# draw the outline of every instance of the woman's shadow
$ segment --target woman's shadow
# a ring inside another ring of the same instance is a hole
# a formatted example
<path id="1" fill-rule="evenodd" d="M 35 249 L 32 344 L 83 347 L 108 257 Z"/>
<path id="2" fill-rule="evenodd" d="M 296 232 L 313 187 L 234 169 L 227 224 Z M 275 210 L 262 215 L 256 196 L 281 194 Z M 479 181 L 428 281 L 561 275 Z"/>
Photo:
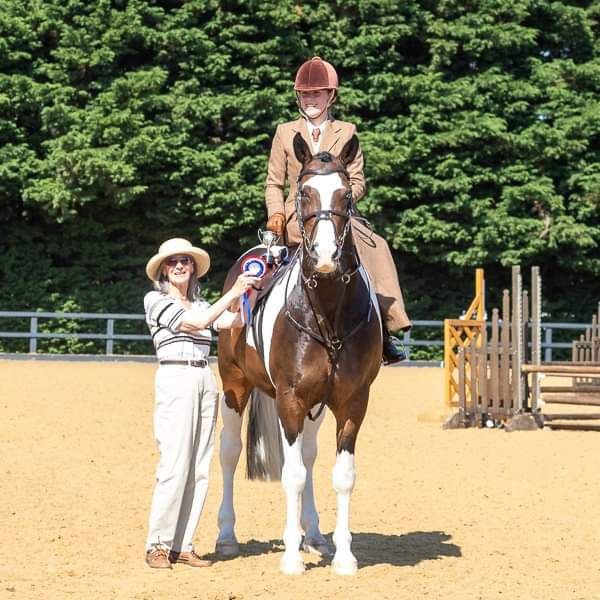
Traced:
<path id="1" fill-rule="evenodd" d="M 452 557 L 457 558 L 462 556 L 460 547 L 450 542 L 452 536 L 444 532 L 438 531 L 430 532 L 412 532 L 398 535 L 390 534 L 357 532 L 352 534 L 352 550 L 358 561 L 360 567 L 372 566 L 382 564 L 389 564 L 393 566 L 414 566 L 425 560 L 436 560 L 443 557 Z M 283 545 L 281 540 L 273 539 L 268 541 L 250 540 L 244 543 L 240 543 L 240 551 L 239 556 L 252 556 L 283 551 Z M 306 564 L 307 569 L 329 565 L 333 556 L 322 556 L 316 564 Z M 326 536 L 333 551 L 332 533 Z M 211 557 L 218 560 L 225 560 L 215 555 Z"/>

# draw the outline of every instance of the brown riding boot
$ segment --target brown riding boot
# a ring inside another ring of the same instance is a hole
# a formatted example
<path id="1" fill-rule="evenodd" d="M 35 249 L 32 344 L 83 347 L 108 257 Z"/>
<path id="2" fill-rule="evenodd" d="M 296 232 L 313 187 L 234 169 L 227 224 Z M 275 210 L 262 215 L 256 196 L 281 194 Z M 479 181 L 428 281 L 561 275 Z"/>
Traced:
<path id="1" fill-rule="evenodd" d="M 192 567 L 209 567 L 213 564 L 211 561 L 203 559 L 199 556 L 193 550 L 189 552 L 178 552 L 170 551 L 168 560 L 172 563 L 176 563 L 185 564 Z"/>

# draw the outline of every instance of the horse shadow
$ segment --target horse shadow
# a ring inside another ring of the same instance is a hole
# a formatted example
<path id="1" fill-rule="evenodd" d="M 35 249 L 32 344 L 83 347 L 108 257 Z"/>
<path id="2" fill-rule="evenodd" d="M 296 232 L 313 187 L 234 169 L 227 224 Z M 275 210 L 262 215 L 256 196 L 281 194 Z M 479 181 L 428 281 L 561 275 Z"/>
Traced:
<path id="1" fill-rule="evenodd" d="M 461 549 L 458 545 L 450 542 L 452 535 L 439 531 L 422 532 L 418 531 L 398 535 L 367 532 L 352 533 L 352 550 L 357 558 L 360 567 L 365 567 L 386 564 L 399 567 L 408 566 L 414 566 L 426 560 L 437 560 L 444 557 L 460 558 L 462 554 Z M 263 541 L 252 539 L 240 544 L 240 552 L 238 556 L 247 557 L 284 551 L 283 542 L 279 539 L 274 539 Z M 318 562 L 310 562 L 306 564 L 307 570 L 330 565 L 333 555 L 319 557 Z M 325 536 L 333 550 L 332 532 Z M 214 555 L 213 559 L 221 561 L 230 559 L 226 557 Z"/>
<path id="2" fill-rule="evenodd" d="M 452 536 L 442 531 L 417 531 L 399 535 L 361 532 L 353 534 L 352 548 L 360 567 L 388 564 L 394 566 L 414 566 L 426 560 L 437 560 L 444 557 L 458 558 L 463 555 L 459 546 L 450 542 Z"/>
<path id="3" fill-rule="evenodd" d="M 284 551 L 284 546 L 281 539 L 273 539 L 266 541 L 251 539 L 246 542 L 239 542 L 239 554 L 228 556 L 215 553 L 207 554 L 206 558 L 213 561 L 217 561 L 221 562 L 226 561 L 233 560 L 240 557 L 260 556 L 261 555 Z"/>

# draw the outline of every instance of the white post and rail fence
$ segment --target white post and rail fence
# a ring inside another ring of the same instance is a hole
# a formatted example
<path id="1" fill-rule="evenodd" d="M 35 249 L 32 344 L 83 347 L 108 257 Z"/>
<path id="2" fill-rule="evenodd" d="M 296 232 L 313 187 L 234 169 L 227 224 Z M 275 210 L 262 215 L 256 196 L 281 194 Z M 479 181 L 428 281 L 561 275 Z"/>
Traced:
<path id="1" fill-rule="evenodd" d="M 45 312 L 21 311 L 0 311 L 0 341 L 13 339 L 26 340 L 27 347 L 17 354 L 42 356 L 47 353 L 38 348 L 38 340 L 62 340 L 80 341 L 87 340 L 103 342 L 102 349 L 98 348 L 95 353 L 101 356 L 127 356 L 126 345 L 131 342 L 148 342 L 146 355 L 151 356 L 153 352 L 150 335 L 146 333 L 118 333 L 121 324 L 144 321 L 144 314 L 98 313 Z M 411 331 L 404 332 L 402 340 L 408 355 L 417 348 L 444 348 L 444 320 L 415 320 Z M 544 354 L 544 362 L 552 362 L 554 350 L 571 349 L 571 343 L 555 341 L 560 330 L 569 330 L 584 331 L 588 325 L 584 323 L 561 323 L 549 322 L 542 325 L 542 336 L 541 347 Z M 103 322 L 97 331 L 53 331 L 53 329 L 65 329 L 66 323 L 75 328 L 82 322 L 91 320 Z M 7 330 L 6 323 L 10 320 L 20 322 L 17 327 L 12 326 Z M 137 329 L 142 330 L 146 327 L 142 322 Z M 429 332 L 430 336 L 423 336 L 425 331 Z M 434 332 L 439 329 L 439 336 Z"/>

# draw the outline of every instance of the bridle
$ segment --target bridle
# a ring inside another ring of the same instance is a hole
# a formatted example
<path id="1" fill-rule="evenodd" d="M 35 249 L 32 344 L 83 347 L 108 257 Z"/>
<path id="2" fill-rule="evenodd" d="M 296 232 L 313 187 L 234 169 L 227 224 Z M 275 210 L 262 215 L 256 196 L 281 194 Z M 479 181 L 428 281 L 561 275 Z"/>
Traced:
<path id="1" fill-rule="evenodd" d="M 346 207 L 345 211 L 333 209 L 321 210 L 317 210 L 305 215 L 302 214 L 301 207 L 303 196 L 303 188 L 300 184 L 301 179 L 308 175 L 327 175 L 335 173 L 342 173 L 349 181 L 349 175 L 346 168 L 339 166 L 328 168 L 322 168 L 302 169 L 299 174 L 297 180 L 297 190 L 295 206 L 298 225 L 303 243 L 303 247 L 311 259 L 316 260 L 314 252 L 313 236 L 319 221 L 333 221 L 333 216 L 341 217 L 344 221 L 344 226 L 341 232 L 337 235 L 335 240 L 336 248 L 334 259 L 337 261 L 340 257 L 343 245 L 350 228 L 353 211 L 352 196 L 351 190 L 347 191 L 344 197 L 346 201 Z M 311 237 L 308 236 L 305 226 L 307 222 L 314 218 L 316 222 Z M 335 230 L 337 230 L 333 224 Z"/>

